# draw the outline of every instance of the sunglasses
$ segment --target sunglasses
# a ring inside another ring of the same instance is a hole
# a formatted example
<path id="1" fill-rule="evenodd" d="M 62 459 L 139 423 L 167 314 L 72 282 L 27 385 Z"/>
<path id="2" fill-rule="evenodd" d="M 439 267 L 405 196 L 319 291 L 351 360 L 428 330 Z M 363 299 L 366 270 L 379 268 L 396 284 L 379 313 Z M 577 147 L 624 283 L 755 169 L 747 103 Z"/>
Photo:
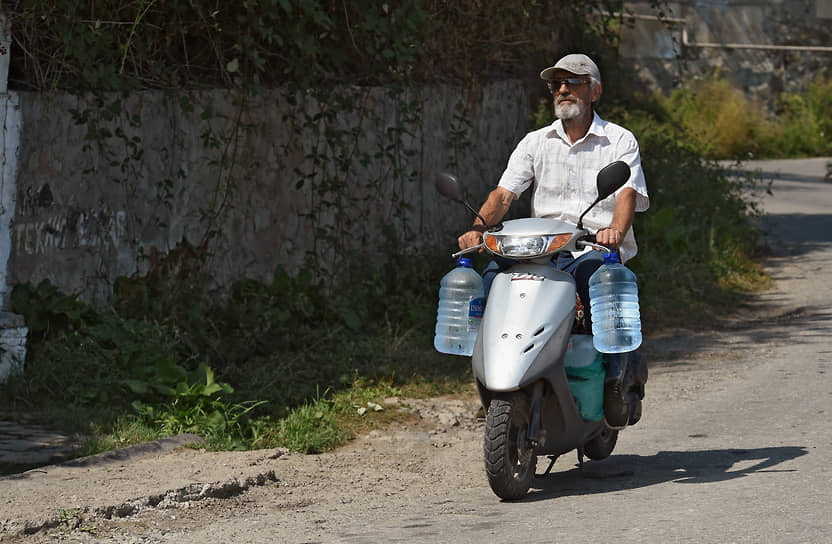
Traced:
<path id="1" fill-rule="evenodd" d="M 559 89 L 562 85 L 566 84 L 567 86 L 572 87 L 586 84 L 590 83 L 588 79 L 576 77 L 570 77 L 572 78 L 556 79 L 548 80 L 547 84 L 550 90 L 555 90 Z"/>

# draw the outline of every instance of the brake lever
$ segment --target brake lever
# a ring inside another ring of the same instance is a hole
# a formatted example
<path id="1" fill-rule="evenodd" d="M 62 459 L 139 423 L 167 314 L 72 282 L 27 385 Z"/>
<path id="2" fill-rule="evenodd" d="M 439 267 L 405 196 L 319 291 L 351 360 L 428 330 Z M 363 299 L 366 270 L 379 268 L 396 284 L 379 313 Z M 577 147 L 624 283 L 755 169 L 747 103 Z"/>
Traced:
<path id="1" fill-rule="evenodd" d="M 457 258 L 462 255 L 476 251 L 485 246 L 485 245 L 486 244 L 482 243 L 481 244 L 464 249 L 452 254 L 452 257 L 456 259 Z"/>
<path id="2" fill-rule="evenodd" d="M 591 234 L 586 236 L 584 240 L 579 240 L 576 242 L 576 246 L 579 245 L 582 247 L 590 247 L 597 250 L 603 251 L 607 253 L 611 253 L 612 249 L 602 245 L 596 243 L 597 241 L 596 235 Z"/>

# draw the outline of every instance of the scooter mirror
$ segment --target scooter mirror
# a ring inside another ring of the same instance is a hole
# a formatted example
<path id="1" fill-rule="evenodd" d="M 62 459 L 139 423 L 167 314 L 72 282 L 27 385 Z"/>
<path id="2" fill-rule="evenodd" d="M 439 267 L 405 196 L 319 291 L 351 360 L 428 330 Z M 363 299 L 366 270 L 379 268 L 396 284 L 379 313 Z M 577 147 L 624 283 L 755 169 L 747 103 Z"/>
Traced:
<path id="1" fill-rule="evenodd" d="M 626 183 L 630 176 L 631 170 L 628 164 L 622 161 L 616 161 L 602 168 L 597 175 L 596 183 L 598 194 L 597 201 L 601 201 L 612 195 Z"/>
<path id="2" fill-rule="evenodd" d="M 583 228 L 583 217 L 599 202 L 609 197 L 625 184 L 630 176 L 631 170 L 628 164 L 622 161 L 616 161 L 605 166 L 597 173 L 596 184 L 598 195 L 594 202 L 580 215 L 578 222 L 578 229 Z"/>
<path id="3" fill-rule="evenodd" d="M 465 201 L 464 194 L 462 187 L 459 183 L 454 175 L 447 173 L 440 173 L 436 175 L 435 185 L 440 194 L 454 201 L 462 203 Z"/>

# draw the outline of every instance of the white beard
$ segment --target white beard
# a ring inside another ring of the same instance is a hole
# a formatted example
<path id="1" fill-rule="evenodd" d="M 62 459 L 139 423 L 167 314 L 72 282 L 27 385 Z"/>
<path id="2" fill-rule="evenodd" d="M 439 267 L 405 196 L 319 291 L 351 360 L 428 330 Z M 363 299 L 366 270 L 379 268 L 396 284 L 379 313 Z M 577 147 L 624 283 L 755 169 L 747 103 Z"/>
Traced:
<path id="1" fill-rule="evenodd" d="M 563 102 L 555 104 L 555 113 L 558 118 L 562 120 L 572 120 L 580 117 L 584 115 L 586 108 L 584 105 L 573 102 Z"/>

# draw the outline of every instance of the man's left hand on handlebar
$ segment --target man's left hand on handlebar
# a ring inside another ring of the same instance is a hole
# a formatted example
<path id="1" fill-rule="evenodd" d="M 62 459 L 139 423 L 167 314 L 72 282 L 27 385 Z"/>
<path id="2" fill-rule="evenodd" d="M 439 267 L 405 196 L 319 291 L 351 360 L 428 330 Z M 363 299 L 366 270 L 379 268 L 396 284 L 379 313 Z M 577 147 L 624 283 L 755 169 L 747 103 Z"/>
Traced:
<path id="1" fill-rule="evenodd" d="M 613 227 L 607 227 L 597 231 L 596 236 L 596 242 L 601 245 L 608 247 L 611 249 L 618 249 L 624 239 L 624 235 L 620 231 Z"/>

